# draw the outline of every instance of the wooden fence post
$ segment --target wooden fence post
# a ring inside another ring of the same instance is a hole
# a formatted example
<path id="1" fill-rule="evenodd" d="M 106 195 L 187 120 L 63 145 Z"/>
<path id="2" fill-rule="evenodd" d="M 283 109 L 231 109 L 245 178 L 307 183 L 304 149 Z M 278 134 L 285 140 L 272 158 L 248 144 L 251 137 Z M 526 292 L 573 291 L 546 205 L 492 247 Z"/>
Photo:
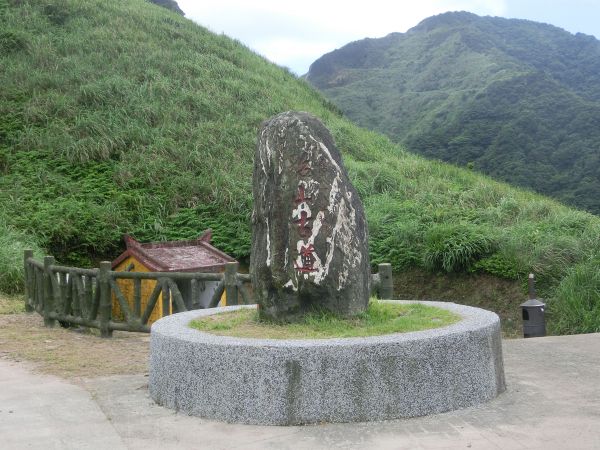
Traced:
<path id="1" fill-rule="evenodd" d="M 33 291 L 35 288 L 32 284 L 32 273 L 29 268 L 28 259 L 33 257 L 33 250 L 27 248 L 24 252 L 24 284 L 25 304 L 25 308 L 26 312 L 30 312 L 34 311 L 34 309 L 30 302 L 30 299 L 33 295 Z"/>
<path id="2" fill-rule="evenodd" d="M 112 336 L 112 330 L 109 329 L 109 323 L 112 313 L 111 289 L 109 281 L 111 266 L 111 262 L 106 261 L 102 261 L 99 266 L 98 283 L 97 287 L 100 291 L 99 306 L 99 317 L 101 337 L 108 338 Z"/>
<path id="3" fill-rule="evenodd" d="M 392 268 L 390 263 L 383 263 L 378 265 L 379 279 L 380 284 L 379 291 L 379 297 L 382 299 L 393 299 L 393 287 Z"/>
<path id="4" fill-rule="evenodd" d="M 171 298 L 171 294 L 167 278 L 162 278 L 156 281 L 161 285 L 162 293 L 162 317 L 165 317 L 171 314 L 172 308 Z"/>
<path id="5" fill-rule="evenodd" d="M 379 273 L 378 273 L 371 274 L 370 292 L 370 296 L 380 298 L 380 277 Z"/>
<path id="6" fill-rule="evenodd" d="M 50 271 L 50 266 L 54 265 L 55 261 L 54 256 L 45 256 L 43 260 L 44 265 L 43 284 L 43 309 L 44 325 L 47 327 L 54 327 L 56 322 L 50 315 L 54 310 L 54 295 L 51 277 L 55 275 Z"/>
<path id="7" fill-rule="evenodd" d="M 237 274 L 239 266 L 239 262 L 230 262 L 226 263 L 225 270 L 224 281 L 226 293 L 226 302 L 228 306 L 238 305 L 238 295 L 237 278 Z"/>

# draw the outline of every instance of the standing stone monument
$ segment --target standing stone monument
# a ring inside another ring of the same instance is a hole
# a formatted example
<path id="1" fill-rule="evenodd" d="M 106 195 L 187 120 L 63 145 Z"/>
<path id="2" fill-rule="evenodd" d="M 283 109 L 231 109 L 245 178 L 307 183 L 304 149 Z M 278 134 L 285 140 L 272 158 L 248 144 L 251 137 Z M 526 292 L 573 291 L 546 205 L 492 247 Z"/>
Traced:
<path id="1" fill-rule="evenodd" d="M 424 302 L 462 316 L 462 320 L 452 325 L 431 330 L 347 339 L 278 340 L 221 336 L 190 328 L 191 320 L 254 306 L 248 305 L 190 311 L 167 316 L 154 323 L 151 330 L 149 374 L 149 393 L 158 404 L 192 415 L 230 422 L 266 425 L 293 425 L 313 423 L 385 420 L 439 413 L 475 405 L 491 399 L 505 390 L 500 321 L 496 313 L 446 302 Z M 280 321 L 291 321 L 313 307 L 321 307 L 342 315 L 350 316 L 364 310 L 368 302 L 370 274 L 367 247 L 367 231 L 362 205 L 348 179 L 330 133 L 317 119 L 305 113 L 287 112 L 273 118 L 262 126 L 256 151 L 253 186 L 254 202 L 251 264 L 254 289 L 261 315 Z"/>
<path id="2" fill-rule="evenodd" d="M 331 134 L 317 118 L 305 112 L 287 112 L 275 116 L 265 123 L 259 133 L 255 156 L 253 185 L 254 207 L 252 222 L 253 237 L 250 262 L 254 292 L 262 317 L 278 321 L 292 321 L 313 308 L 321 308 L 343 316 L 356 315 L 366 309 L 369 297 L 370 267 L 368 253 L 367 225 L 362 204 L 356 191 L 350 182 Z"/>

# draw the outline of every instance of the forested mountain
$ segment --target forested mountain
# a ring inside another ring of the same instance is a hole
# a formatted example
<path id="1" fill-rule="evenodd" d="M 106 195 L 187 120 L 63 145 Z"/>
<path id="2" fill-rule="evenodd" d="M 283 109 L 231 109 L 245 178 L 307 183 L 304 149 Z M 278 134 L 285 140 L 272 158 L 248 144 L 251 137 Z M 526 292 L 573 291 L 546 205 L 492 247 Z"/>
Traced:
<path id="1" fill-rule="evenodd" d="M 595 213 L 600 214 L 600 41 L 583 33 L 574 35 L 550 25 L 523 20 L 483 17 L 464 12 L 452 12 L 430 17 L 405 33 L 394 33 L 380 39 L 366 39 L 351 43 L 320 58 L 311 65 L 307 79 L 337 105 L 356 123 L 384 133 L 417 153 L 475 169 L 516 185 L 525 186 Z"/>
<path id="2" fill-rule="evenodd" d="M 319 117 L 332 132 L 352 181 L 364 203 L 368 222 L 371 263 L 391 262 L 396 274 L 416 270 L 435 275 L 493 278 L 518 287 L 530 271 L 536 272 L 539 292 L 551 300 L 557 332 L 600 331 L 600 277 L 587 276 L 596 273 L 600 256 L 600 217 L 576 211 L 547 198 L 494 181 L 478 173 L 411 154 L 382 135 L 360 128 L 340 115 L 337 108 L 312 87 L 288 71 L 265 60 L 235 40 L 211 32 L 176 13 L 141 0 L 0 0 L 0 292 L 14 292 L 22 289 L 23 248 L 36 248 L 36 255 L 53 254 L 60 263 L 90 266 L 102 259 L 111 260 L 121 252 L 124 232 L 144 241 L 196 238 L 206 227 L 213 230 L 213 244 L 243 262 L 248 260 L 251 240 L 252 174 L 257 132 L 265 119 L 287 110 L 307 111 Z M 488 308 L 516 312 L 525 294 L 517 293 Z"/>

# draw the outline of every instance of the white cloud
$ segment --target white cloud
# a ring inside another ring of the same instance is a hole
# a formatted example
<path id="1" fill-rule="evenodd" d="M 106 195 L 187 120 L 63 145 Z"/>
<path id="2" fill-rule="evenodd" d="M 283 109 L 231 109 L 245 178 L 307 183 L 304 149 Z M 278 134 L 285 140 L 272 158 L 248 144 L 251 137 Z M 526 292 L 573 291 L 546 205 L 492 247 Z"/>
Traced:
<path id="1" fill-rule="evenodd" d="M 301 2 L 287 2 L 279 0 L 256 0 L 251 2 L 238 0 L 177 0 L 187 17 L 217 33 L 224 33 L 239 40 L 272 61 L 289 67 L 298 74 L 306 73 L 309 64 L 323 54 L 340 47 L 349 42 L 367 37 L 381 37 L 393 32 L 403 32 L 414 26 L 427 17 L 449 11 L 465 10 L 482 15 L 503 15 L 507 12 L 505 0 L 413 0 L 397 1 L 371 0 L 367 2 L 308 0 Z"/>
<path id="2" fill-rule="evenodd" d="M 261 54 L 271 61 L 290 68 L 295 67 L 307 67 L 316 59 L 336 47 L 336 43 L 331 41 L 312 41 L 300 39 L 286 38 L 278 39 L 266 39 L 263 41 L 256 41 L 253 47 Z"/>

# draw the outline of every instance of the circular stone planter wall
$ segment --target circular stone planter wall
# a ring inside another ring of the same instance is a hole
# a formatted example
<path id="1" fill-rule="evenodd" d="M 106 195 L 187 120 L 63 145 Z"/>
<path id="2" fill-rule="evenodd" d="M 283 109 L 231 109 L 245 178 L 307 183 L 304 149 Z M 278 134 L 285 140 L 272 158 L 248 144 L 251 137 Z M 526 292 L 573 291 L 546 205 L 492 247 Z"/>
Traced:
<path id="1" fill-rule="evenodd" d="M 359 338 L 308 340 L 275 340 L 239 338 L 213 335 L 189 328 L 189 321 L 199 317 L 233 310 L 242 307 L 227 307 L 181 313 L 163 318 L 153 324 L 151 330 L 149 388 L 151 397 L 161 405 L 193 415 L 219 420 L 252 424 L 284 425 L 326 422 L 372 421 L 434 414 L 478 404 L 493 398 L 505 390 L 499 318 L 496 314 L 480 309 L 444 302 L 421 302 L 457 313 L 464 319 L 454 325 L 426 331 Z"/>

